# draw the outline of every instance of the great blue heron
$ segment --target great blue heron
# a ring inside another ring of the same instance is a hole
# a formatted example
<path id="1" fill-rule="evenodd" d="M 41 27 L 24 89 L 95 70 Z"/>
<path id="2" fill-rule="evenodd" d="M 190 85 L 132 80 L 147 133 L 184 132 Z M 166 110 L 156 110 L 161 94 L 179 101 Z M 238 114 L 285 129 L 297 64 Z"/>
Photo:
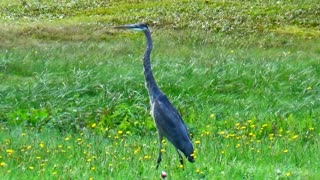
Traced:
<path id="1" fill-rule="evenodd" d="M 158 131 L 159 141 L 159 152 L 156 169 L 158 168 L 162 159 L 162 154 L 161 150 L 163 137 L 166 137 L 175 147 L 179 156 L 179 161 L 183 166 L 183 158 L 179 151 L 180 151 L 185 155 L 189 162 L 194 162 L 194 150 L 185 124 L 183 120 L 178 112 L 159 88 L 154 78 L 151 67 L 150 60 L 150 55 L 153 47 L 152 42 L 151 34 L 147 25 L 142 23 L 128 25 L 118 26 L 114 28 L 126 29 L 130 29 L 144 32 L 147 42 L 146 52 L 145 50 L 143 65 L 144 67 L 144 73 L 146 86 L 150 98 L 151 110 L 151 114 L 154 120 L 156 127 Z"/>

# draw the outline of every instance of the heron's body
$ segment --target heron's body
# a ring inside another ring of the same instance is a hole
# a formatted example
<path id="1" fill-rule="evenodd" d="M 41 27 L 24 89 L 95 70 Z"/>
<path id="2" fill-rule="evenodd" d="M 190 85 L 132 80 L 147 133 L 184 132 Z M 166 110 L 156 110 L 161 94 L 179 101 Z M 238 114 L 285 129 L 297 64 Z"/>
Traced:
<path id="1" fill-rule="evenodd" d="M 152 71 L 150 60 L 150 55 L 153 47 L 152 42 L 151 35 L 147 25 L 143 24 L 134 24 L 132 25 L 118 26 L 118 28 L 123 28 L 143 31 L 146 37 L 147 43 L 147 47 L 144 56 L 143 67 L 144 65 L 144 73 L 146 85 L 150 99 L 151 109 L 151 113 L 154 120 L 159 136 L 159 156 L 157 162 L 157 168 L 161 161 L 161 156 L 162 140 L 164 136 L 174 145 L 177 150 L 181 164 L 183 164 L 183 159 L 179 152 L 180 150 L 185 155 L 190 162 L 194 162 L 193 154 L 194 152 L 193 148 L 188 132 L 187 128 L 178 112 L 159 88 L 154 78 Z"/>

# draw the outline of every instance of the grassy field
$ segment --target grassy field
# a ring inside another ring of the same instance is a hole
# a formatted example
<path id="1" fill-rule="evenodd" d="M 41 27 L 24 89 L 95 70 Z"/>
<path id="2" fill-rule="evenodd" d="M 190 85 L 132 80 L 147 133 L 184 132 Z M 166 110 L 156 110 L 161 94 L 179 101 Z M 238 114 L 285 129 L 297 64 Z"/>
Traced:
<path id="1" fill-rule="evenodd" d="M 200 1 L 110 1 L 96 0 L 92 1 L 50 0 L 10 1 L 0 1 L 0 174 L 2 179 L 159 179 L 162 170 L 168 173 L 168 179 L 317 179 L 320 175 L 320 19 L 320 5 L 316 0 L 298 1 Z M 190 131 L 196 151 L 195 164 L 187 163 L 181 168 L 176 151 L 169 142 L 165 141 L 163 160 L 159 170 L 155 169 L 158 149 L 157 134 L 149 110 L 149 100 L 144 84 L 142 65 L 145 41 L 142 33 L 113 30 L 112 26 L 146 21 L 150 26 L 154 42 L 154 50 L 152 54 L 152 63 L 155 77 L 159 85 L 182 115 Z"/>

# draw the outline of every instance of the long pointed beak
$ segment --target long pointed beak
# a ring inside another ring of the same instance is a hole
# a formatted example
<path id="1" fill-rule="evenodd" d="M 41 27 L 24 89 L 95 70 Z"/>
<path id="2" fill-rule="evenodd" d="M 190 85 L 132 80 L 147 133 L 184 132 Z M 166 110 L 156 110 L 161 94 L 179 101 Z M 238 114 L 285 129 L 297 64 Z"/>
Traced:
<path id="1" fill-rule="evenodd" d="M 130 24 L 126 25 L 116 26 L 113 28 L 120 29 L 129 29 L 138 31 L 142 31 L 147 30 L 147 26 L 144 24 L 139 23 L 137 24 Z"/>
<path id="2" fill-rule="evenodd" d="M 133 25 L 122 25 L 120 26 L 114 26 L 114 28 L 119 29 L 128 29 L 136 27 Z"/>
<path id="3" fill-rule="evenodd" d="M 122 29 L 140 29 L 140 24 L 128 24 L 124 25 L 116 26 L 113 28 Z"/>

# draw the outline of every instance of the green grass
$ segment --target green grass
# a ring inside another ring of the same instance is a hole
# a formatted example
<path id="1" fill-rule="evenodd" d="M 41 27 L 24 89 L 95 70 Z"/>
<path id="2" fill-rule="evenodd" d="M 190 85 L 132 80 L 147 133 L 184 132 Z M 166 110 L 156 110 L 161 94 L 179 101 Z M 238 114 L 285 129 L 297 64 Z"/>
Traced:
<path id="1" fill-rule="evenodd" d="M 166 171 L 170 179 L 315 179 L 320 176 L 319 141 L 320 130 L 318 126 L 320 119 L 320 59 L 319 2 L 310 0 L 302 2 L 261 1 L 207 1 L 135 1 L 131 3 L 98 1 L 34 1 L 1 1 L 0 6 L 0 107 L 0 173 L 3 179 L 108 179 L 158 179 L 162 170 Z M 192 140 L 196 150 L 196 160 L 194 164 L 187 163 L 183 171 L 179 164 L 177 154 L 170 143 L 166 142 L 163 160 L 159 170 L 155 170 L 158 148 L 156 130 L 149 112 L 149 100 L 144 84 L 142 61 L 145 39 L 141 33 L 113 30 L 112 25 L 138 22 L 142 21 L 150 24 L 154 41 L 154 50 L 152 54 L 152 63 L 155 77 L 159 85 L 182 115 L 192 135 Z"/>

